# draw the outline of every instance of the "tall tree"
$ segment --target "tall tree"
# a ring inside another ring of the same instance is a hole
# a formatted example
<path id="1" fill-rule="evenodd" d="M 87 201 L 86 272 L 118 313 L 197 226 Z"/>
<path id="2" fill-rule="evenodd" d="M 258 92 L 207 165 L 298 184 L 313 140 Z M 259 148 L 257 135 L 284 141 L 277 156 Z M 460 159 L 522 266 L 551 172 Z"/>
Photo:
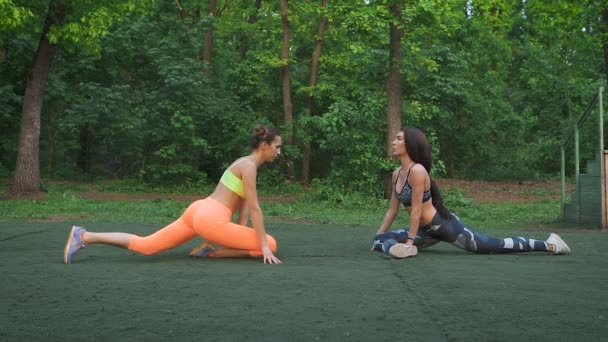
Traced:
<path id="1" fill-rule="evenodd" d="M 390 6 L 390 11 L 392 15 L 392 19 L 389 24 L 390 28 L 389 59 L 389 68 L 386 86 L 388 99 L 387 104 L 387 119 L 388 127 L 387 132 L 386 147 L 387 155 L 391 157 L 392 148 L 391 143 L 393 138 L 401 127 L 401 120 L 403 93 L 402 83 L 403 77 L 401 69 L 403 57 L 402 40 L 404 33 L 402 26 L 402 5 L 400 1 L 395 1 Z"/>
<path id="2" fill-rule="evenodd" d="M 389 159 L 392 155 L 392 139 L 400 129 L 403 97 L 403 90 L 402 85 L 403 77 L 401 69 L 403 57 L 402 40 L 404 35 L 402 19 L 402 6 L 401 1 L 394 1 L 390 6 L 390 12 L 392 16 L 389 24 L 390 28 L 389 57 L 389 67 L 386 85 L 387 91 L 387 123 L 386 152 Z M 391 193 L 390 174 L 385 177 L 385 196 L 390 196 Z"/>
<path id="3" fill-rule="evenodd" d="M 282 26 L 283 36 L 282 51 L 281 55 L 282 63 L 282 83 L 283 103 L 284 121 L 286 133 L 284 134 L 286 138 L 285 145 L 288 146 L 293 146 L 294 142 L 293 135 L 293 113 L 291 95 L 290 72 L 290 27 L 287 10 L 287 0 L 280 0 L 280 13 Z M 287 175 L 289 179 L 294 179 L 295 175 L 293 159 L 287 156 Z"/>
<path id="4" fill-rule="evenodd" d="M 211 72 L 212 53 L 213 49 L 214 41 L 214 29 L 213 25 L 210 25 L 205 36 L 204 44 L 203 49 L 203 60 L 205 64 L 204 69 L 204 73 L 207 78 L 210 78 Z M 211 21 L 215 20 L 217 13 L 217 0 L 208 0 L 208 15 Z"/>
<path id="5" fill-rule="evenodd" d="M 50 0 L 42 31 L 32 66 L 27 77 L 25 93 L 23 102 L 18 153 L 14 180 L 9 190 L 9 194 L 35 193 L 41 190 L 39 154 L 40 120 L 46 84 L 56 50 L 56 44 L 50 43 L 48 35 L 52 27 L 63 22 L 65 15 L 65 9 L 59 0 Z"/>
<path id="6" fill-rule="evenodd" d="M 539 171 L 540 178 L 555 171 L 554 155 L 564 128 L 576 117 L 592 89 L 606 82 L 605 2 L 594 0 L 556 0 L 552 2 L 513 0 L 329 1 L 324 9 L 320 0 L 289 2 L 289 15 L 280 16 L 279 1 L 244 0 L 216 1 L 216 16 L 208 16 L 209 0 L 146 1 L 142 0 L 55 0 L 64 5 L 66 14 L 63 25 L 55 25 L 47 35 L 49 42 L 58 46 L 39 119 L 42 131 L 53 130 L 39 136 L 40 158 L 47 157 L 57 174 L 76 169 L 79 152 L 86 151 L 81 166 L 91 165 L 91 175 L 139 177 L 148 181 L 204 181 L 216 177 L 227 156 L 239 154 L 246 126 L 259 120 L 285 125 L 285 155 L 298 158 L 297 150 L 287 142 L 291 137 L 303 150 L 301 177 L 325 180 L 332 186 L 382 194 L 383 187 L 378 175 L 395 164 L 386 158 L 388 142 L 401 123 L 391 123 L 390 113 L 394 119 L 424 127 L 433 143 L 439 173 L 445 161 L 452 175 L 472 177 L 509 176 Z M 33 9 L 45 9 L 52 0 L 0 0 L 0 121 L 0 178 L 13 173 L 18 154 L 17 143 L 28 71 L 31 67 L 45 16 Z M 153 2 L 155 16 L 131 16 L 123 24 L 108 26 L 130 7 Z M 204 77 L 204 42 L 211 26 L 213 35 L 211 79 Z M 100 54 L 91 58 L 89 41 L 96 41 L 108 31 Z M 225 135 L 232 134 L 236 140 L 226 145 Z M 309 137 L 314 137 L 311 152 L 305 145 Z M 322 17 L 329 19 L 323 34 Z M 401 18 L 393 4 L 401 5 Z"/>
<path id="7" fill-rule="evenodd" d="M 318 34 L 317 36 L 314 50 L 312 55 L 310 76 L 309 83 L 310 90 L 307 99 L 307 115 L 311 117 L 314 113 L 314 90 L 317 83 L 319 63 L 323 45 L 323 39 L 328 23 L 327 15 L 323 14 L 320 20 Z M 305 137 L 303 148 L 302 173 L 302 181 L 304 184 L 308 184 L 310 180 L 310 163 L 311 145 L 309 137 Z M 326 8 L 329 0 L 322 0 L 321 6 L 324 10 Z"/>
<path id="8" fill-rule="evenodd" d="M 93 53 L 98 53 L 100 48 L 99 38 L 106 34 L 110 25 L 115 21 L 120 20 L 123 14 L 142 8 L 138 0 L 121 1 L 115 0 L 108 0 L 82 5 L 80 1 L 70 0 L 51 0 L 48 4 L 44 16 L 44 20 L 33 62 L 27 77 L 26 86 L 22 107 L 19 143 L 14 179 L 9 189 L 9 194 L 14 196 L 26 193 L 34 193 L 41 190 L 39 155 L 40 123 L 46 84 L 57 48 L 58 41 L 62 41 L 80 44 L 83 49 Z M 71 21 L 65 19 L 69 17 Z"/>
<path id="9" fill-rule="evenodd" d="M 248 44 L 249 37 L 246 33 L 242 35 L 241 35 L 240 39 L 239 54 L 241 59 L 245 59 L 249 47 Z M 248 24 L 253 24 L 257 21 L 258 17 L 258 13 L 261 6 L 262 0 L 256 0 L 255 5 L 254 12 L 248 16 L 247 21 Z"/>

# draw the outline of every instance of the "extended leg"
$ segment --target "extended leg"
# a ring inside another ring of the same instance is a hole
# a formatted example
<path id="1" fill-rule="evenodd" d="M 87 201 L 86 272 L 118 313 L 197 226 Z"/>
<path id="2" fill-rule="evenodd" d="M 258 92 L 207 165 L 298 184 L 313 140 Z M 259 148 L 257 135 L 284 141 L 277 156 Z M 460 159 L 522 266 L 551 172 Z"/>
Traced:
<path id="1" fill-rule="evenodd" d="M 374 239 L 373 245 L 375 250 L 386 253 L 389 251 L 392 246 L 398 243 L 403 243 L 407 242 L 407 239 L 409 230 L 405 229 L 398 229 L 400 230 L 391 231 L 376 235 Z M 414 241 L 414 245 L 419 249 L 426 248 L 431 246 L 439 242 L 439 240 L 423 232 L 419 231 Z"/>
<path id="2" fill-rule="evenodd" d="M 457 247 L 471 252 L 488 254 L 529 252 L 536 251 L 551 251 L 552 247 L 546 241 L 522 237 L 513 237 L 501 239 L 492 238 L 465 225 L 457 216 L 453 215 L 452 219 L 446 220 L 440 220 L 439 224 L 432 224 L 426 232 L 442 241 L 448 242 Z"/>
<path id="3" fill-rule="evenodd" d="M 149 236 L 143 237 L 128 233 L 116 232 L 105 232 L 99 233 L 93 232 L 89 232 L 80 227 L 74 226 L 70 232 L 64 251 L 64 261 L 67 265 L 72 262 L 73 255 L 79 250 L 90 244 L 106 244 L 132 250 L 145 255 L 151 255 L 177 246 L 191 239 L 196 235 L 191 227 L 184 223 L 182 216 L 179 219 L 162 229 Z"/>
<path id="4" fill-rule="evenodd" d="M 185 223 L 181 216 L 179 219 L 151 235 L 145 237 L 141 237 L 134 235 L 128 245 L 128 249 L 146 255 L 152 255 L 166 250 L 171 249 L 188 241 L 197 236 L 192 227 L 191 227 Z"/>

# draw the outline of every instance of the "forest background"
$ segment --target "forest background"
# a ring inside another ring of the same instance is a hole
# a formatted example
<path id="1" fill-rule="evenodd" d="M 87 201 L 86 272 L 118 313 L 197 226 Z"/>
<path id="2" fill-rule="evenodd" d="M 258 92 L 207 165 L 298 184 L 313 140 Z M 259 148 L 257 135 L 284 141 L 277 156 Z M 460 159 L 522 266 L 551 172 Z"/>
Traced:
<path id="1" fill-rule="evenodd" d="M 277 127 L 285 140 L 279 164 L 264 168 L 258 181 L 269 186 L 300 182 L 335 192 L 345 191 L 384 196 L 386 174 L 397 165 L 390 157 L 390 139 L 402 125 L 422 127 L 433 144 L 435 177 L 495 180 L 557 179 L 560 171 L 560 146 L 599 87 L 605 85 L 608 71 L 608 4 L 602 0 L 455 0 L 365 1 L 343 0 L 294 1 L 230 0 L 49 0 L 0 0 L 0 178 L 10 179 L 9 193 L 15 196 L 43 190 L 41 178 L 89 181 L 126 178 L 144 184 L 177 185 L 203 189 L 216 182 L 226 165 L 247 151 L 248 138 L 255 123 L 262 122 Z M 597 127 L 582 132 L 582 159 L 593 159 Z"/>

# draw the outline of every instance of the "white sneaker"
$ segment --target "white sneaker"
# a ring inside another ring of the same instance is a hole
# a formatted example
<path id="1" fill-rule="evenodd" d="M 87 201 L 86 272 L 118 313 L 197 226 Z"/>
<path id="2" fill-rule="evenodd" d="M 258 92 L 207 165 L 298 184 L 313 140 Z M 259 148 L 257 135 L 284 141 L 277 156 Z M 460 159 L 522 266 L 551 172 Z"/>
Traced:
<path id="1" fill-rule="evenodd" d="M 414 245 L 409 245 L 402 243 L 397 243 L 390 248 L 388 253 L 392 256 L 396 258 L 405 258 L 417 255 L 417 247 Z"/>
<path id="2" fill-rule="evenodd" d="M 550 244 L 554 245 L 554 249 L 551 254 L 568 254 L 572 253 L 569 247 L 563 240 L 560 236 L 554 233 L 551 233 L 549 237 L 546 241 L 549 245 Z"/>

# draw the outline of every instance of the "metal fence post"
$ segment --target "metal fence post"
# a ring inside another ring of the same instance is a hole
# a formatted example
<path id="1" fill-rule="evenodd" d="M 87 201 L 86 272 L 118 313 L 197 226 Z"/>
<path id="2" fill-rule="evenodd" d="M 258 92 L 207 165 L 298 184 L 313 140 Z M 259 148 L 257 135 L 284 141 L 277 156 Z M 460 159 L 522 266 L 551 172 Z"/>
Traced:
<path id="1" fill-rule="evenodd" d="M 601 212 L 602 210 L 601 227 L 602 229 L 606 229 L 608 225 L 608 219 L 607 204 L 608 198 L 606 198 L 607 194 L 607 190 L 608 184 L 606 184 L 607 178 L 606 172 L 607 172 L 604 159 L 604 140 L 603 117 L 603 92 L 604 88 L 600 87 L 598 91 L 599 121 L 599 139 L 600 137 L 599 146 L 599 157 L 598 159 L 600 163 L 601 191 Z"/>
<path id="2" fill-rule="evenodd" d="M 600 87 L 598 92 L 599 110 L 599 132 L 600 142 L 599 140 L 600 146 L 600 159 L 603 155 L 604 147 L 604 142 L 603 121 L 603 92 L 604 88 Z"/>
<path id="3" fill-rule="evenodd" d="M 579 158 L 580 160 L 579 145 L 579 129 L 577 124 L 574 128 L 574 133 L 575 155 L 575 184 L 577 192 L 576 205 L 576 213 L 577 223 L 581 224 L 581 212 L 580 208 L 581 204 L 580 187 L 580 163 Z"/>
<path id="4" fill-rule="evenodd" d="M 561 148 L 561 199 L 560 204 L 562 221 L 563 220 L 565 219 L 565 165 L 565 149 L 563 145 Z"/>

